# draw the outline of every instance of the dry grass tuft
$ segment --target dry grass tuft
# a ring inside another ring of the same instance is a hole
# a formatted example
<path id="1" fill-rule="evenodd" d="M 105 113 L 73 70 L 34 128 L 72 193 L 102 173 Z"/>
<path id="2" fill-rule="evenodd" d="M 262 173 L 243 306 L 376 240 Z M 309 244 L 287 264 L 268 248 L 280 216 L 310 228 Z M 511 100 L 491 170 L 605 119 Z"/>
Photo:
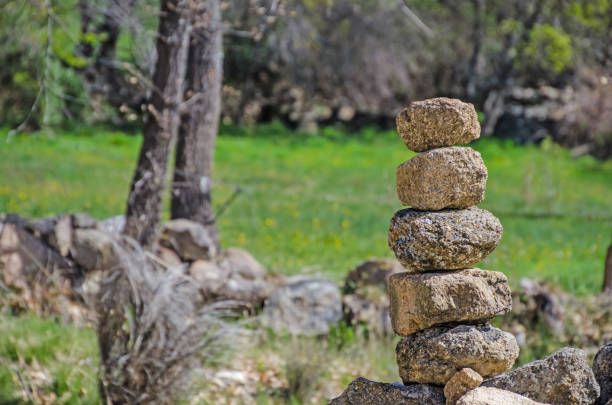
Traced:
<path id="1" fill-rule="evenodd" d="M 192 386 L 193 372 L 202 366 L 204 360 L 214 358 L 220 354 L 229 337 L 237 328 L 226 320 L 233 304 L 226 302 L 204 305 L 197 289 L 186 276 L 177 271 L 160 269 L 153 266 L 136 242 L 127 239 L 122 242 L 120 267 L 108 271 L 93 306 L 97 320 L 96 325 L 101 365 L 99 390 L 104 404 L 164 404 L 173 403 L 186 395 Z"/>

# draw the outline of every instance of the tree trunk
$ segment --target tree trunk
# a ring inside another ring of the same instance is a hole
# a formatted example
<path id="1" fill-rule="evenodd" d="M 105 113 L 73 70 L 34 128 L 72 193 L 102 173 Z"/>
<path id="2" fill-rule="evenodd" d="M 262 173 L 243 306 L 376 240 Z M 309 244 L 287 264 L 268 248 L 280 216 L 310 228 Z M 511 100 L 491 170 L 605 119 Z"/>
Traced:
<path id="1" fill-rule="evenodd" d="M 605 292 L 612 294 L 612 242 L 608 248 L 605 263 L 604 273 L 603 290 Z"/>
<path id="2" fill-rule="evenodd" d="M 217 134 L 221 104 L 222 64 L 223 59 L 220 8 L 220 0 L 207 0 L 196 14 L 194 25 L 189 52 L 186 80 L 186 92 L 188 109 L 181 119 L 176 154 L 174 176 L 171 198 L 171 218 L 186 218 L 200 223 L 206 227 L 218 248 L 219 244 L 214 213 L 211 203 L 211 179 L 214 147 Z"/>
<path id="3" fill-rule="evenodd" d="M 146 248 L 150 248 L 155 240 L 162 210 L 162 197 L 165 184 L 169 154 L 173 146 L 180 121 L 180 110 L 183 99 L 183 92 L 191 25 L 187 6 L 188 0 L 162 0 L 158 37 L 156 46 L 158 55 L 153 78 L 153 86 L 148 105 L 149 116 L 143 130 L 143 142 L 132 182 L 127 206 L 125 234 L 135 239 Z"/>
<path id="4" fill-rule="evenodd" d="M 520 31 L 515 30 L 510 33 L 506 39 L 503 50 L 500 57 L 501 64 L 497 74 L 497 82 L 487 90 L 489 100 L 485 101 L 485 108 L 483 110 L 485 117 L 482 126 L 482 134 L 486 136 L 492 135 L 499 119 L 503 113 L 506 99 L 514 78 L 514 66 L 517 52 L 513 52 L 516 45 L 527 40 L 530 32 L 538 20 L 543 8 L 543 1 L 532 2 L 529 0 L 523 0 L 521 7 L 523 10 L 527 10 L 530 4 L 534 4 L 532 11 L 521 27 Z M 490 110 L 486 108 L 488 104 L 491 108 Z M 490 93 L 495 92 L 495 94 Z"/>

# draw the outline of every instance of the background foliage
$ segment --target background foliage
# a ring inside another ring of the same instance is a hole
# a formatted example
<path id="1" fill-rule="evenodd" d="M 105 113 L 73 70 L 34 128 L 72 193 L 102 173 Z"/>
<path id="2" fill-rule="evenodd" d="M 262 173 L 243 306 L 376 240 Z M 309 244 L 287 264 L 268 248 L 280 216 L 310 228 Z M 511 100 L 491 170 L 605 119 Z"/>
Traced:
<path id="1" fill-rule="evenodd" d="M 384 0 L 298 0 L 249 2 L 228 0 L 223 3 L 226 32 L 225 37 L 224 122 L 252 123 L 279 119 L 289 126 L 313 131 L 316 125 L 345 121 L 353 128 L 369 125 L 390 126 L 397 110 L 411 100 L 444 95 L 470 100 L 485 114 L 484 132 L 528 140 L 541 140 L 547 133 L 557 141 L 574 147 L 588 144 L 587 151 L 604 158 L 611 153 L 612 123 L 607 118 L 612 110 L 612 20 L 612 6 L 609 0 L 546 0 L 535 2 L 524 0 L 463 0 L 459 1 L 429 0 L 398 1 Z M 12 126 L 24 122 L 34 104 L 33 114 L 27 122 L 30 128 L 76 121 L 107 122 L 122 125 L 139 124 L 155 57 L 154 40 L 157 6 L 154 0 L 111 0 L 79 1 L 5 0 L 0 3 L 0 57 L 7 62 L 0 65 L 0 121 Z M 105 29 L 109 14 L 120 29 L 115 51 L 101 58 L 100 52 L 109 35 Z M 519 100 L 521 109 L 537 106 L 546 113 L 536 116 L 530 111 L 517 112 L 512 98 L 523 89 L 534 89 L 536 96 Z M 568 91 L 548 104 L 546 86 Z M 520 126 L 525 135 L 504 131 L 504 121 Z M 421 19 L 417 22 L 405 10 L 409 10 Z"/>

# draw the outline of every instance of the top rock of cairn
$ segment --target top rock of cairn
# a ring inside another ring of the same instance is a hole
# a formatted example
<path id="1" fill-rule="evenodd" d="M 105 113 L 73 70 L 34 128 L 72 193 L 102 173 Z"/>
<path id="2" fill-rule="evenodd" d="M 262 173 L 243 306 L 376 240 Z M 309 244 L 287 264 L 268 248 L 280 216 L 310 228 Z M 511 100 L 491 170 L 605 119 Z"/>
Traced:
<path id="1" fill-rule="evenodd" d="M 466 103 L 459 100 L 441 97 L 411 103 L 410 106 L 401 111 L 396 118 L 397 130 L 400 136 L 408 148 L 416 152 L 422 152 L 435 148 L 460 144 L 466 144 L 480 137 L 480 126 L 474 106 L 470 103 Z"/>

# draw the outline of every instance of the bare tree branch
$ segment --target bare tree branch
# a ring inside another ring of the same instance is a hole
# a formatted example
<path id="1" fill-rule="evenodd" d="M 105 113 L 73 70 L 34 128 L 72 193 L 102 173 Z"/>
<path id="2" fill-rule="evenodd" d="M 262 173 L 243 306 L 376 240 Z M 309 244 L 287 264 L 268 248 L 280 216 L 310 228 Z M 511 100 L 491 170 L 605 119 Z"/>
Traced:
<path id="1" fill-rule="evenodd" d="M 425 33 L 427 37 L 431 38 L 435 35 L 434 31 L 427 26 L 407 5 L 407 0 L 401 0 L 400 6 L 402 10 L 412 21 L 415 25 Z"/>

